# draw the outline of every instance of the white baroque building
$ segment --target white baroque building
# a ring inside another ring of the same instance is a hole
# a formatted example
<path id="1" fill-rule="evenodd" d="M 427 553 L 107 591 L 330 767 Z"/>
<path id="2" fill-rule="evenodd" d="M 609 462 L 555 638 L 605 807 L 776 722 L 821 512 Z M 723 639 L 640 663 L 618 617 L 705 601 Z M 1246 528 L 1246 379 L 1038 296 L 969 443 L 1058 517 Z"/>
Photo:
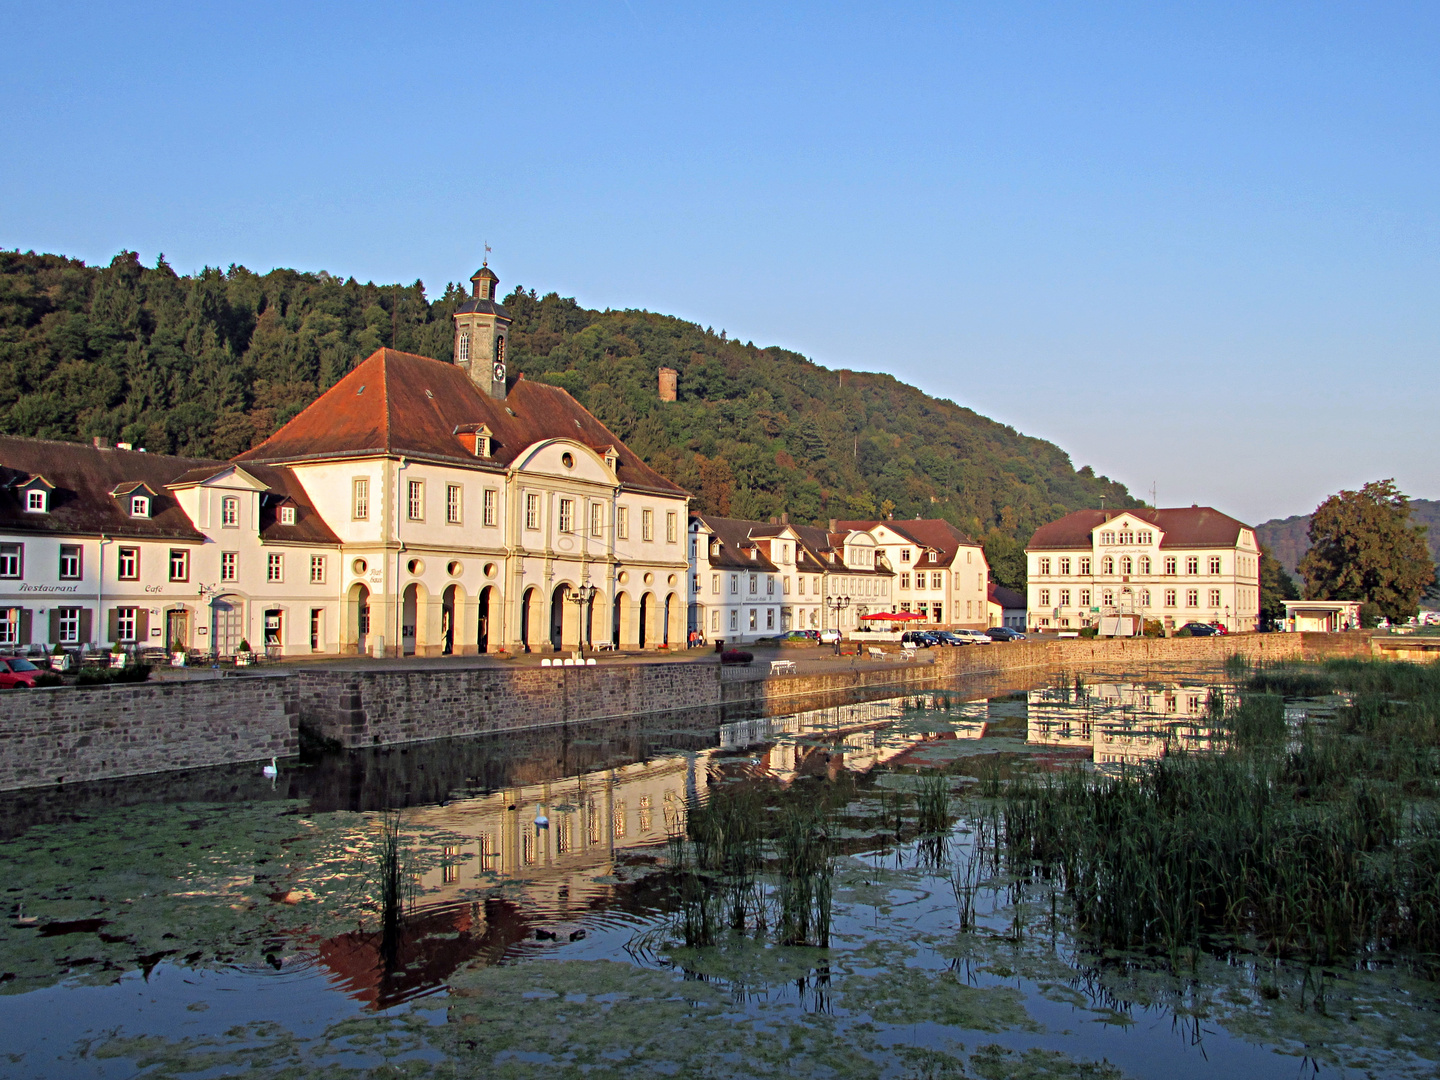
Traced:
<path id="1" fill-rule="evenodd" d="M 1103 616 L 1132 615 L 1161 622 L 1169 630 L 1191 621 L 1212 623 L 1233 631 L 1258 630 L 1260 598 L 1260 552 L 1253 528 L 1210 507 L 1193 506 L 1188 508 L 1077 511 L 1039 528 L 1026 546 L 1029 626 L 1036 630 L 1075 630 L 1098 623 Z"/>
<path id="2" fill-rule="evenodd" d="M 504 353 L 510 317 L 494 299 L 497 277 L 486 267 L 473 276 L 473 296 L 456 309 L 456 364 L 382 348 L 365 360 L 266 441 L 229 463 L 176 458 L 125 449 L 0 438 L 0 648 L 41 644 L 149 644 L 232 653 L 242 641 L 280 653 L 459 654 L 503 650 L 570 650 L 585 644 L 635 648 L 682 644 L 685 629 L 687 493 L 651 469 L 564 390 L 507 375 Z"/>

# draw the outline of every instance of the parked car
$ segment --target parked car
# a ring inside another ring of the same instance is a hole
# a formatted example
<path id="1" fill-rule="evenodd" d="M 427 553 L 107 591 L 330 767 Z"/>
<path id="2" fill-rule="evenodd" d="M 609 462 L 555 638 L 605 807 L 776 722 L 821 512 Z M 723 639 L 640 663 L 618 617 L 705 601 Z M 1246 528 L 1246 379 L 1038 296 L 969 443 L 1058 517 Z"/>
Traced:
<path id="1" fill-rule="evenodd" d="M 902 647 L 932 647 L 940 643 L 934 632 L 921 630 L 906 631 L 902 634 L 901 641 Z"/>
<path id="2" fill-rule="evenodd" d="M 1194 622 L 1190 622 L 1181 627 L 1181 631 L 1188 631 L 1193 637 L 1212 636 L 1221 633 L 1221 629 L 1209 624 Z"/>
<path id="3" fill-rule="evenodd" d="M 961 634 L 951 631 L 942 630 L 929 632 L 938 641 L 936 643 L 951 646 L 963 646 L 971 643 L 968 639 Z"/>
<path id="4" fill-rule="evenodd" d="M 1010 627 L 1000 626 L 990 627 L 986 632 L 987 636 L 993 641 L 998 642 L 1021 641 L 1027 639 L 1025 634 Z"/>
<path id="5" fill-rule="evenodd" d="M 819 640 L 823 643 L 835 643 L 841 640 L 841 634 L 839 630 L 834 628 L 828 628 L 819 631 Z"/>
<path id="6" fill-rule="evenodd" d="M 952 632 L 961 637 L 969 644 L 992 644 L 993 641 L 988 634 L 984 631 L 973 629 L 958 629 Z"/>
<path id="7" fill-rule="evenodd" d="M 40 669 L 22 657 L 13 656 L 0 657 L 0 689 L 33 688 Z"/>

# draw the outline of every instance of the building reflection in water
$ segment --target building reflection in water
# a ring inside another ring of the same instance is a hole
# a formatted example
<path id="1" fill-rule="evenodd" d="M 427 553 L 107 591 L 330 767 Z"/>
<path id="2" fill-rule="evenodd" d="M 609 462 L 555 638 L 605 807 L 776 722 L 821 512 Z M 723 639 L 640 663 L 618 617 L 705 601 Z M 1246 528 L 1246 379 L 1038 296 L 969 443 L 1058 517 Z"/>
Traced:
<path id="1" fill-rule="evenodd" d="M 1216 748 L 1219 732 L 1211 710 L 1223 708 L 1225 689 L 1175 683 L 1121 683 L 1086 685 L 1078 695 L 1067 687 L 1032 690 L 1027 695 L 1027 743 L 1085 752 L 1097 766 L 1136 764 L 1161 758 L 1170 750 L 1207 751 Z"/>

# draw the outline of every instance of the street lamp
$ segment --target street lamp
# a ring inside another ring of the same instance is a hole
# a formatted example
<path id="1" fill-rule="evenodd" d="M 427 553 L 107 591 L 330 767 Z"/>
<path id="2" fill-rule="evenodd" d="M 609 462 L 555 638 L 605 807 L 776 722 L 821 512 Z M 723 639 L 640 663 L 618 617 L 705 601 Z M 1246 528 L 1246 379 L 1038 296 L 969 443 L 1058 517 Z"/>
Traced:
<path id="1" fill-rule="evenodd" d="M 581 658 L 584 658 L 585 639 L 590 629 L 589 621 L 584 618 L 587 609 L 587 605 L 591 604 L 598 590 L 594 584 L 586 582 L 567 594 L 567 599 L 577 604 L 577 617 L 579 621 L 579 641 Z"/>
<path id="2" fill-rule="evenodd" d="M 851 606 L 850 596 L 838 597 L 831 596 L 825 599 L 826 607 L 833 613 L 835 626 L 837 630 L 837 637 L 835 643 L 835 652 L 837 656 L 841 654 L 841 643 L 839 619 L 840 612 Z"/>

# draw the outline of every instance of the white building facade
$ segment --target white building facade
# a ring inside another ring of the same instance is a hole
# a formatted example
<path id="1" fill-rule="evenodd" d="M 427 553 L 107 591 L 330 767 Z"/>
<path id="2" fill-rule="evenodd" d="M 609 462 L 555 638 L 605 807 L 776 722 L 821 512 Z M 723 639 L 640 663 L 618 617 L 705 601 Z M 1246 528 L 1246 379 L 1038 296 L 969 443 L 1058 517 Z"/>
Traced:
<path id="1" fill-rule="evenodd" d="M 1260 550 L 1252 527 L 1211 508 L 1194 506 L 1189 508 L 1077 511 L 1038 529 L 1027 546 L 1029 628 L 1041 631 L 1077 630 L 1120 615 L 1158 621 L 1169 631 L 1192 621 L 1218 625 L 1231 632 L 1258 630 Z"/>

